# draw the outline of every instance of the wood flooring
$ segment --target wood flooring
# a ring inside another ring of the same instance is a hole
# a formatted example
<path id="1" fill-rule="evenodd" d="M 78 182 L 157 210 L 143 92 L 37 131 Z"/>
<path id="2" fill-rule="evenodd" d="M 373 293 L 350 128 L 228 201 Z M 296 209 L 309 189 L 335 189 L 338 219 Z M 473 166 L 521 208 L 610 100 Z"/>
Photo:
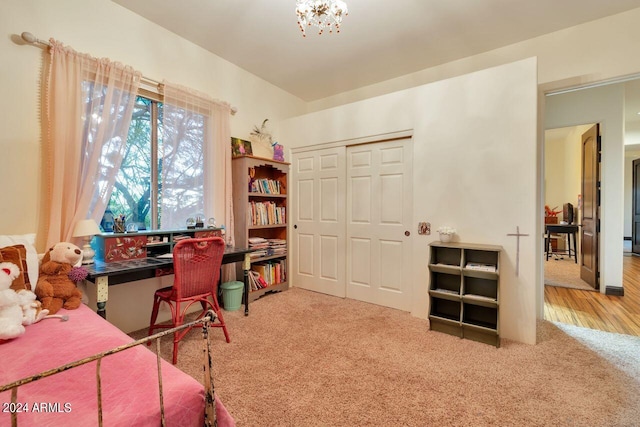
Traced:
<path id="1" fill-rule="evenodd" d="M 596 292 L 549 286 L 545 286 L 544 295 L 544 319 L 604 331 L 640 336 L 640 257 L 630 256 L 623 256 L 623 277 L 624 297 L 606 295 Z"/>

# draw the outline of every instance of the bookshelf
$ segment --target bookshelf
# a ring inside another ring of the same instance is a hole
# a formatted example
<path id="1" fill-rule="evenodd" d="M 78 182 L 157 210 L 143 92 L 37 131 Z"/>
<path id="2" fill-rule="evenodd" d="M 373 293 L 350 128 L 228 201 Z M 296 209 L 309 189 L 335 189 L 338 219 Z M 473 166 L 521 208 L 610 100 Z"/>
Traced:
<path id="1" fill-rule="evenodd" d="M 500 347 L 499 318 L 499 258 L 502 246 L 474 244 L 434 242 L 430 244 L 430 258 L 429 262 L 430 282 L 429 292 L 430 302 L 429 318 L 431 330 L 438 331 Z"/>
<path id="2" fill-rule="evenodd" d="M 288 290 L 288 237 L 287 233 L 288 197 L 287 189 L 289 168 L 289 163 L 251 156 L 241 156 L 232 158 L 234 218 L 234 234 L 236 245 L 254 249 L 251 261 L 249 302 L 259 298 L 267 293 Z"/>
<path id="3" fill-rule="evenodd" d="M 215 228 L 199 228 L 195 229 L 161 230 L 145 230 L 129 233 L 104 233 L 96 235 L 91 246 L 96 252 L 95 259 L 107 263 L 162 256 L 171 253 L 175 245 L 180 239 L 189 238 L 222 237 L 221 229 Z"/>

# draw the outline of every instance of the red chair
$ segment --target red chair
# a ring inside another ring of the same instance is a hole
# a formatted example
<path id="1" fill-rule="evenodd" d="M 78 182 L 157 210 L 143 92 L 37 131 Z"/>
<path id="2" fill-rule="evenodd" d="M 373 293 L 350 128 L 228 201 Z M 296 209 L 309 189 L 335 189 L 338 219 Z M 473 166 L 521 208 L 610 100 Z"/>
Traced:
<path id="1" fill-rule="evenodd" d="M 198 319 L 203 317 L 209 306 L 216 314 L 220 323 L 211 324 L 212 327 L 222 327 L 227 343 L 231 342 L 229 336 L 224 319 L 217 300 L 218 283 L 220 278 L 221 265 L 225 247 L 223 239 L 216 237 L 180 240 L 173 249 L 174 281 L 173 286 L 157 290 L 154 296 L 154 302 L 150 322 L 149 335 L 153 334 L 155 329 L 164 328 L 172 328 L 183 324 L 186 311 L 195 303 L 200 303 L 203 310 Z M 163 301 L 169 305 L 172 313 L 172 324 L 156 324 L 159 307 Z M 173 364 L 177 364 L 178 342 L 191 330 L 189 328 L 174 334 L 173 357 Z"/>

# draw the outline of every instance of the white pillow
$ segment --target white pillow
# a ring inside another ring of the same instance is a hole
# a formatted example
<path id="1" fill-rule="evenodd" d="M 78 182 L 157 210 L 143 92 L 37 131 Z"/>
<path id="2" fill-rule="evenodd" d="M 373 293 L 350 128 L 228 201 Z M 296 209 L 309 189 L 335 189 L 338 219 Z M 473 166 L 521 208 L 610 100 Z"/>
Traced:
<path id="1" fill-rule="evenodd" d="M 31 234 L 17 235 L 0 235 L 0 248 L 21 244 L 25 246 L 26 250 L 27 264 L 27 269 L 32 291 L 34 291 L 38 280 L 39 266 L 39 260 L 37 252 L 35 248 L 35 233 Z"/>

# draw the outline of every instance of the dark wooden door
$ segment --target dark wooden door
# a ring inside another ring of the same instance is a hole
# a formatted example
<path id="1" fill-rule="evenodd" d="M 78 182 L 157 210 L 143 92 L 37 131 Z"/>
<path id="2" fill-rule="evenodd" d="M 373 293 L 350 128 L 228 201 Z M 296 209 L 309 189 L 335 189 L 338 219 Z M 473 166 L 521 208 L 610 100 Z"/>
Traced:
<path id="1" fill-rule="evenodd" d="M 600 190 L 600 149 L 599 126 L 596 124 L 582 135 L 582 199 L 581 240 L 580 278 L 596 289 L 599 288 L 598 278 L 599 226 Z"/>
<path id="2" fill-rule="evenodd" d="M 640 159 L 635 159 L 633 161 L 632 200 L 632 206 L 633 210 L 632 215 L 632 252 L 635 254 L 640 255 Z"/>

